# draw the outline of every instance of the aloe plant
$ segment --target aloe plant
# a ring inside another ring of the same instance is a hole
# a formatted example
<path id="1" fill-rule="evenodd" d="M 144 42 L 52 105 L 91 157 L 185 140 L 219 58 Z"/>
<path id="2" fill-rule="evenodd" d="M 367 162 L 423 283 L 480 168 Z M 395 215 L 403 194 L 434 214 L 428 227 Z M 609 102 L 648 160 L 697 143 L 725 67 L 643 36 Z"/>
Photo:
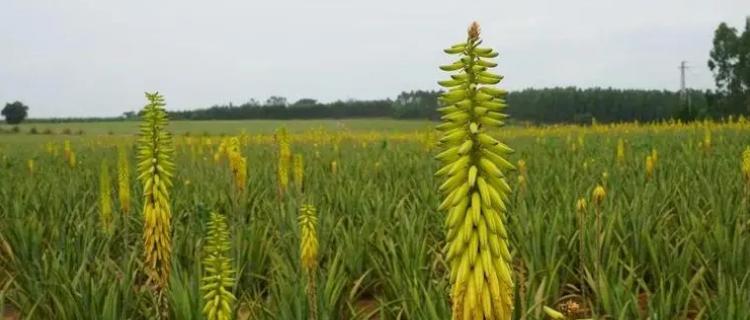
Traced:
<path id="1" fill-rule="evenodd" d="M 507 107 L 504 100 L 505 91 L 493 87 L 503 78 L 488 71 L 497 65 L 489 59 L 499 55 L 490 48 L 480 47 L 479 26 L 475 22 L 469 28 L 467 41 L 452 46 L 444 51 L 460 58 L 453 63 L 440 68 L 453 73 L 450 80 L 440 81 L 440 85 L 449 89 L 440 98 L 443 123 L 437 128 L 444 132 L 440 142 L 442 151 L 437 157 L 444 165 L 436 174 L 444 179 L 439 189 L 444 197 L 439 209 L 447 212 L 447 258 L 451 271 L 450 278 L 452 287 L 453 319 L 510 319 L 512 314 L 513 284 L 510 265 L 511 257 L 508 248 L 508 236 L 503 220 L 511 190 L 505 179 L 504 171 L 514 168 L 504 157 L 513 150 L 490 135 L 492 129 L 502 126 L 506 115 L 501 112 Z"/>

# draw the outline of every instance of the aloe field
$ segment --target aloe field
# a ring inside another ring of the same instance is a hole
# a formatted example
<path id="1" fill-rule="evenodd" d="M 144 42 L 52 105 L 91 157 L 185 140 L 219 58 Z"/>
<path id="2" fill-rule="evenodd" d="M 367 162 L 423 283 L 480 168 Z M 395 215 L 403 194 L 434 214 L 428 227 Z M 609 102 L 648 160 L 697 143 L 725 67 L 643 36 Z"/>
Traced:
<path id="1" fill-rule="evenodd" d="M 445 255 L 445 214 L 438 211 L 437 131 L 407 127 L 394 120 L 386 130 L 357 130 L 345 121 L 337 128 L 289 129 L 290 134 L 261 132 L 239 126 L 226 136 L 174 135 L 173 173 L 169 204 L 172 208 L 171 271 L 163 297 L 157 296 L 146 279 L 143 237 L 144 186 L 137 181 L 138 132 L 115 134 L 85 134 L 80 136 L 0 135 L 0 300 L 6 319 L 138 319 L 162 316 L 178 319 L 201 319 L 205 293 L 202 289 L 213 212 L 225 217 L 226 257 L 231 270 L 232 317 L 243 319 L 306 319 L 313 310 L 318 319 L 445 319 L 450 317 L 449 273 Z M 743 156 L 750 132 L 744 119 L 721 122 L 533 127 L 507 127 L 495 135 L 516 151 L 507 158 L 517 168 L 505 174 L 512 191 L 504 218 L 509 241 L 514 287 L 513 314 L 515 319 L 546 319 L 545 306 L 554 308 L 569 318 L 650 319 L 747 319 L 750 315 L 750 155 Z M 300 243 L 305 234 L 297 221 L 302 207 L 316 211 L 317 259 L 309 270 L 301 260 Z M 281 191 L 279 168 L 282 154 L 289 153 L 288 185 Z M 238 186 L 233 158 L 244 157 L 245 182 Z M 310 302 L 310 278 L 317 293 Z M 130 174 L 122 182 L 123 164 Z"/>

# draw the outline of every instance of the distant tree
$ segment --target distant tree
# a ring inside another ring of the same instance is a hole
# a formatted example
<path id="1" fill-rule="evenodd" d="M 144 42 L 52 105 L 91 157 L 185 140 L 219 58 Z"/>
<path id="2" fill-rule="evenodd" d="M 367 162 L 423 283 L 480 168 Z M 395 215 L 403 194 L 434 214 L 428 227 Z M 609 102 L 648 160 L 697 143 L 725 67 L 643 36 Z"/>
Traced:
<path id="1" fill-rule="evenodd" d="M 708 62 L 708 67 L 713 71 L 716 84 L 719 93 L 725 98 L 723 103 L 727 104 L 730 112 L 749 111 L 750 105 L 750 17 L 747 17 L 744 31 L 740 34 L 737 29 L 733 28 L 722 22 L 716 29 L 714 34 L 713 45 Z"/>
<path id="2" fill-rule="evenodd" d="M 24 120 L 27 116 L 27 114 L 29 107 L 20 102 L 21 101 L 16 101 L 12 103 L 7 103 L 3 109 L 1 114 L 5 117 L 6 122 L 9 124 L 18 124 Z"/>
<path id="3" fill-rule="evenodd" d="M 266 100 L 265 105 L 266 106 L 282 106 L 286 107 L 287 105 L 287 100 L 285 97 L 277 96 L 271 96 Z"/>
<path id="4" fill-rule="evenodd" d="M 133 119 L 137 117 L 136 113 L 133 111 L 126 111 L 128 112 L 123 112 L 122 117 L 126 119 Z"/>
<path id="5" fill-rule="evenodd" d="M 318 104 L 318 101 L 314 99 L 310 98 L 303 98 L 301 99 L 300 99 L 290 106 L 294 107 L 309 106 L 314 106 Z"/>
<path id="6" fill-rule="evenodd" d="M 393 104 L 394 116 L 397 118 L 412 118 L 437 119 L 439 116 L 436 111 L 438 104 L 437 98 L 440 94 L 440 91 L 428 91 L 416 90 L 418 91 L 403 92 L 397 97 Z"/>
<path id="7" fill-rule="evenodd" d="M 245 103 L 241 105 L 244 106 L 260 106 L 260 104 L 257 99 L 252 98 Z"/>

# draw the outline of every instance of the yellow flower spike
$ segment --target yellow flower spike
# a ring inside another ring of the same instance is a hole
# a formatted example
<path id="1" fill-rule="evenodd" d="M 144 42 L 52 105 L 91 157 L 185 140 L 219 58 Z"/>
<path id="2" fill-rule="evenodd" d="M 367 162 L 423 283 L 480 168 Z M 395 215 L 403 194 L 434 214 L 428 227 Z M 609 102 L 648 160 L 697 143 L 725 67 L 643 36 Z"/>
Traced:
<path id="1" fill-rule="evenodd" d="M 68 157 L 68 164 L 70 168 L 75 168 L 77 164 L 76 154 L 75 152 L 71 150 Z"/>
<path id="2" fill-rule="evenodd" d="M 229 229 L 226 222 L 226 217 L 215 212 L 211 212 L 206 243 L 203 248 L 204 255 L 203 262 L 204 275 L 201 280 L 201 290 L 203 294 L 204 306 L 202 312 L 208 320 L 225 320 L 232 319 L 233 306 L 236 299 L 232 292 L 232 288 L 236 282 L 231 260 L 228 256 L 231 246 L 229 239 Z"/>
<path id="3" fill-rule="evenodd" d="M 101 227 L 104 233 L 109 234 L 113 233 L 113 225 L 111 195 L 110 176 L 107 161 L 103 160 L 101 164 L 100 177 L 100 221 Z"/>
<path id="4" fill-rule="evenodd" d="M 35 160 L 32 158 L 27 160 L 27 166 L 29 174 L 33 176 L 35 171 Z"/>
<path id="5" fill-rule="evenodd" d="M 712 134 L 710 128 L 706 125 L 704 128 L 704 134 L 703 143 L 702 145 L 706 153 L 710 152 L 710 150 L 712 146 Z"/>
<path id="6" fill-rule="evenodd" d="M 336 160 L 332 161 L 330 166 L 331 168 L 331 174 L 335 176 L 336 174 L 337 176 L 338 166 Z"/>
<path id="7" fill-rule="evenodd" d="M 646 157 L 645 164 L 646 177 L 648 181 L 649 180 L 653 177 L 655 167 L 655 163 L 652 156 L 650 155 L 649 155 Z"/>
<path id="8" fill-rule="evenodd" d="M 293 175 L 294 179 L 294 183 L 296 187 L 298 192 L 303 192 L 304 178 L 304 160 L 302 154 L 295 154 L 293 162 L 294 162 L 294 173 Z"/>
<path id="9" fill-rule="evenodd" d="M 163 97 L 157 93 L 145 93 L 149 103 L 143 108 L 143 121 L 140 127 L 140 133 L 138 143 L 138 178 L 143 185 L 144 198 L 143 213 L 144 222 L 143 226 L 144 260 L 145 271 L 156 290 L 162 293 L 167 289 L 171 267 L 171 213 L 169 189 L 172 185 L 172 180 L 174 169 L 172 158 L 174 151 L 171 135 L 166 129 L 168 121 Z"/>
<path id="10" fill-rule="evenodd" d="M 587 208 L 587 203 L 585 198 L 579 198 L 576 203 L 576 211 L 580 213 L 585 213 L 585 212 Z"/>
<path id="11" fill-rule="evenodd" d="M 63 147 L 65 158 L 69 167 L 71 168 L 75 168 L 77 164 L 76 157 L 76 155 L 73 149 L 69 140 L 65 140 L 63 143 Z"/>
<path id="12" fill-rule="evenodd" d="M 246 157 L 243 157 L 241 151 L 240 138 L 234 137 L 229 140 L 228 145 L 225 149 L 229 163 L 235 190 L 240 194 L 244 193 L 247 183 L 247 162 Z"/>
<path id="13" fill-rule="evenodd" d="M 63 150 L 65 158 L 68 159 L 70 154 L 72 150 L 72 148 L 69 140 L 65 139 L 63 143 Z"/>
<path id="14" fill-rule="evenodd" d="M 750 188 L 750 146 L 744 150 L 742 154 L 741 171 L 746 182 L 746 183 Z"/>
<path id="15" fill-rule="evenodd" d="M 311 205 L 301 205 L 298 221 L 301 233 L 300 252 L 300 261 L 305 272 L 312 272 L 317 269 L 318 250 L 317 227 L 317 221 L 316 208 Z"/>
<path id="16" fill-rule="evenodd" d="M 298 221 L 300 229 L 300 258 L 301 266 L 307 278 L 306 292 L 308 299 L 308 304 L 310 309 L 309 314 L 309 319 L 317 319 L 317 299 L 316 276 L 316 271 L 318 267 L 318 239 L 317 224 L 318 220 L 316 210 L 314 206 L 308 204 L 300 206 Z"/>
<path id="17" fill-rule="evenodd" d="M 597 185 L 593 191 L 592 195 L 593 201 L 597 206 L 601 206 L 606 196 L 606 192 L 603 186 L 599 185 Z"/>
<path id="18" fill-rule="evenodd" d="M 527 175 L 527 168 L 526 163 L 523 159 L 517 161 L 517 167 L 520 175 L 526 177 Z"/>
<path id="19" fill-rule="evenodd" d="M 278 163 L 277 167 L 278 189 L 279 196 L 283 196 L 288 188 L 289 180 L 289 174 L 291 158 L 291 152 L 289 138 L 286 129 L 282 127 L 277 131 L 275 135 L 278 151 Z"/>
<path id="20" fill-rule="evenodd" d="M 126 215 L 130 214 L 130 177 L 128 156 L 123 145 L 118 146 L 118 196 L 122 213 Z"/>
<path id="21" fill-rule="evenodd" d="M 618 165 L 623 166 L 625 165 L 625 147 L 624 140 L 621 138 L 618 139 L 616 154 L 616 157 Z"/>
<path id="22" fill-rule="evenodd" d="M 451 292 L 453 319 L 490 319 L 503 320 L 511 318 L 513 288 L 507 239 L 502 218 L 510 190 L 505 178 L 506 171 L 514 168 L 503 156 L 513 151 L 488 134 L 495 128 L 500 127 L 507 116 L 499 112 L 505 108 L 505 91 L 492 87 L 503 78 L 489 72 L 496 64 L 488 59 L 498 55 L 491 48 L 480 48 L 479 26 L 474 22 L 469 29 L 467 42 L 460 47 L 452 47 L 444 51 L 461 56 L 456 62 L 440 67 L 445 71 L 455 71 L 450 80 L 438 82 L 449 90 L 439 98 L 443 122 L 437 129 L 444 133 L 439 140 L 441 168 L 437 174 L 444 180 L 440 188 L 443 198 L 440 209 L 447 212 L 446 222 L 448 243 L 447 261 L 451 268 Z M 519 161 L 519 180 L 525 184 L 525 163 Z"/>

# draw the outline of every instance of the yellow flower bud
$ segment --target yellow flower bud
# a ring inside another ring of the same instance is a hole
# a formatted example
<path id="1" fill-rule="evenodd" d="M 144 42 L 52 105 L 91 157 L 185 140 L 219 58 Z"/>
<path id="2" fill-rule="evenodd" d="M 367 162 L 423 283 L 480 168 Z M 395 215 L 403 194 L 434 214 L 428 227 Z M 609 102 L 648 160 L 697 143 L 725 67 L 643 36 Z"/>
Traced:
<path id="1" fill-rule="evenodd" d="M 604 200 L 606 196 L 606 192 L 603 186 L 599 185 L 597 185 L 592 194 L 593 200 L 597 205 L 601 205 Z"/>

